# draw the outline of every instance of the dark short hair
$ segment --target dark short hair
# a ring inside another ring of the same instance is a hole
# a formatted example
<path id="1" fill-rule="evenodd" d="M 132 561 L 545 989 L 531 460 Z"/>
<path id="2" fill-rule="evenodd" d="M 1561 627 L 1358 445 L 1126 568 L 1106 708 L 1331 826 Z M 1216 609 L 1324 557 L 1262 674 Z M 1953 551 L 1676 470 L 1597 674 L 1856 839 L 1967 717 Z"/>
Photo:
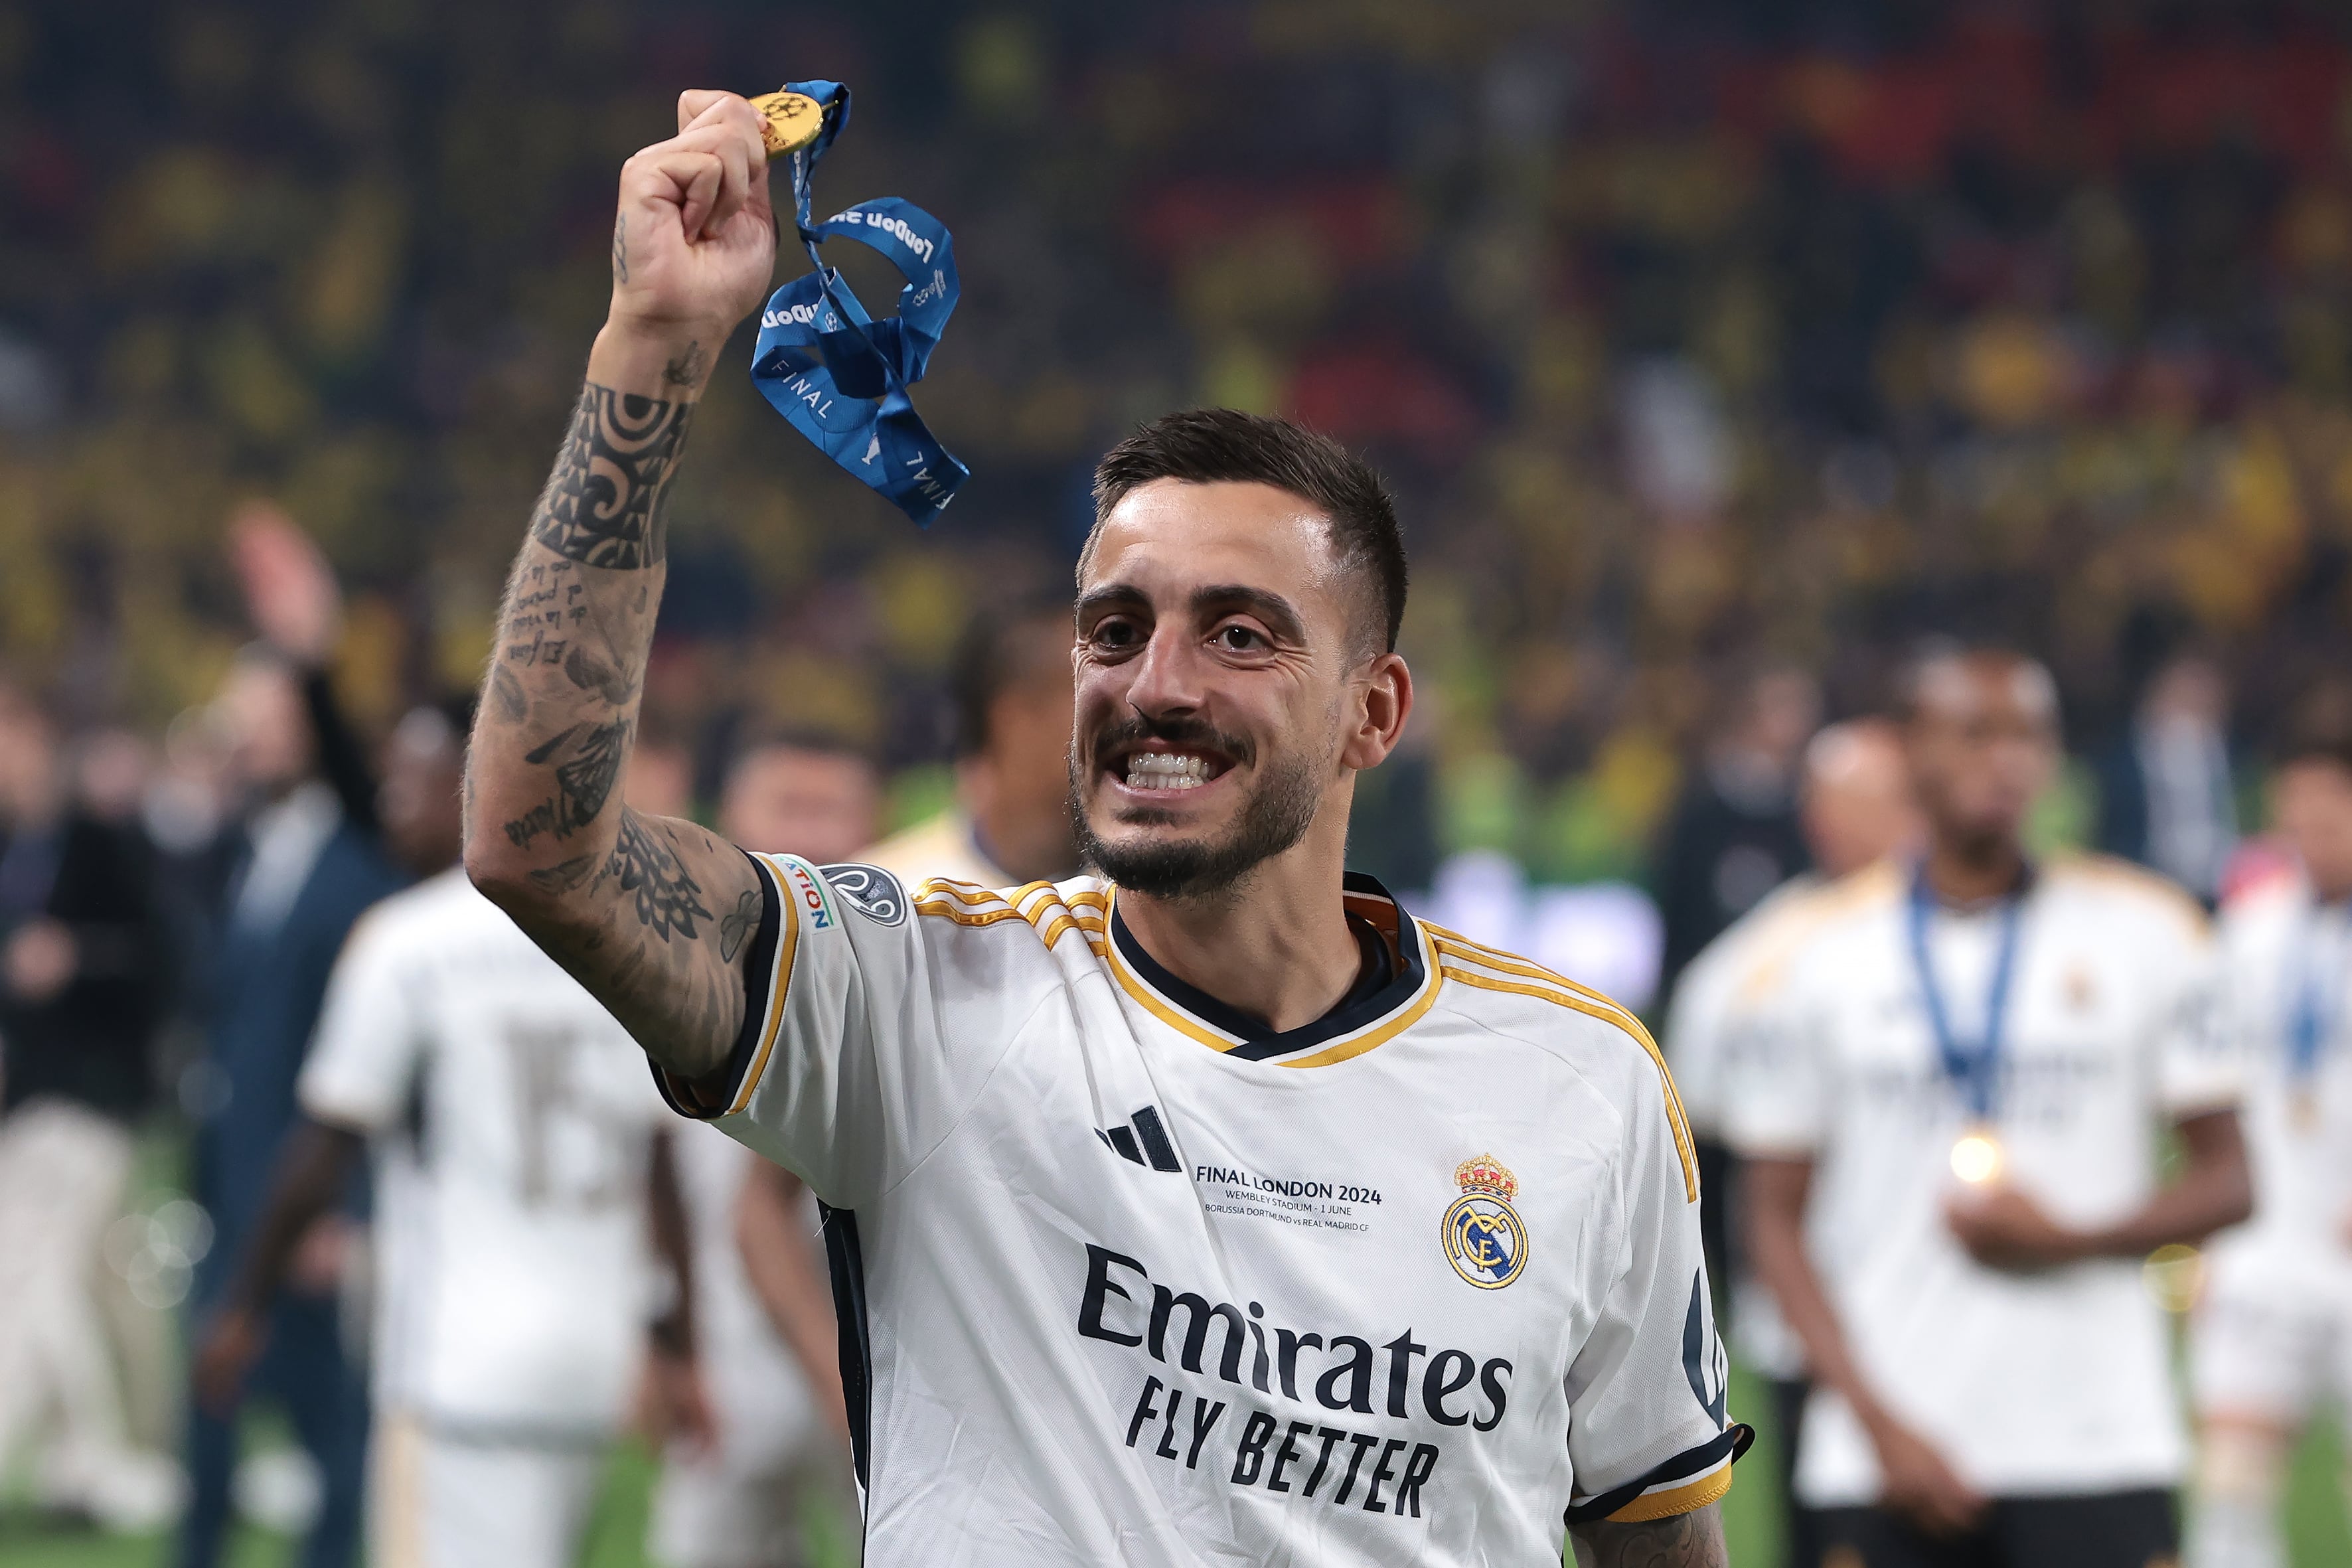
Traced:
<path id="1" fill-rule="evenodd" d="M 1145 484 L 1165 478 L 1197 483 L 1255 482 L 1278 489 L 1313 504 L 1328 521 L 1330 546 L 1340 567 L 1363 584 L 1381 650 L 1395 650 L 1406 600 L 1408 575 L 1405 552 L 1392 497 L 1378 472 L 1335 440 L 1291 422 L 1223 408 L 1203 408 L 1168 415 L 1144 425 L 1110 449 L 1097 465 L 1094 489 L 1096 530 L 1125 497 Z M 1090 535 L 1080 570 L 1091 555 L 1094 540 Z"/>
<path id="2" fill-rule="evenodd" d="M 1044 674 L 1050 665 L 1067 674 L 1073 620 L 1067 604 L 1028 601 L 1010 608 L 985 609 L 968 623 L 954 649 L 950 675 L 950 690 L 953 707 L 953 754 L 961 759 L 984 752 L 990 741 L 992 710 L 1004 691 Z"/>

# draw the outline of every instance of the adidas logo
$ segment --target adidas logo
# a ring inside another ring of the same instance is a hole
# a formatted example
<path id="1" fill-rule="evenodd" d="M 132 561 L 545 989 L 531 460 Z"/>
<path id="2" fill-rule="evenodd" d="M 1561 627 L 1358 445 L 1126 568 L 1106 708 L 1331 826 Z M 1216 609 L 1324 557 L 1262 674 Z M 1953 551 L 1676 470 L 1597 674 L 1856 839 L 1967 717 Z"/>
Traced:
<path id="1" fill-rule="evenodd" d="M 1107 1130 L 1096 1129 L 1097 1137 L 1122 1158 L 1139 1165 L 1147 1164 L 1155 1171 L 1175 1173 L 1182 1169 L 1158 1110 L 1149 1104 L 1131 1112 L 1131 1125 L 1116 1125 Z"/>

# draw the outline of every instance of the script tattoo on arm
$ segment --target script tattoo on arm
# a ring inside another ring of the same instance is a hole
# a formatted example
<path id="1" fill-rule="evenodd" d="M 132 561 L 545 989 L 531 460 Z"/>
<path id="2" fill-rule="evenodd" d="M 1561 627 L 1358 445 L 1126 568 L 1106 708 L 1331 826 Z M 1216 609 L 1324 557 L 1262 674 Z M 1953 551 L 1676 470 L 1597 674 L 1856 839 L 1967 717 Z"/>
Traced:
<path id="1" fill-rule="evenodd" d="M 1617 1523 L 1602 1521 L 1570 1528 L 1576 1568 L 1727 1568 L 1729 1561 L 1717 1506 L 1712 1503 L 1701 1509 L 1641 1523 Z"/>
<path id="2" fill-rule="evenodd" d="M 761 908 L 755 874 L 738 850 L 690 823 L 644 815 L 625 806 L 623 788 L 666 570 L 661 497 L 682 450 L 694 404 L 632 395 L 592 383 L 585 386 L 508 583 L 491 672 L 467 759 L 467 866 L 477 883 L 613 1012 L 664 1066 L 691 1079 L 723 1065 L 742 1014 L 739 963 Z M 625 231 L 615 229 L 615 269 L 625 266 Z M 722 921 L 717 911 L 750 909 L 749 919 Z"/>

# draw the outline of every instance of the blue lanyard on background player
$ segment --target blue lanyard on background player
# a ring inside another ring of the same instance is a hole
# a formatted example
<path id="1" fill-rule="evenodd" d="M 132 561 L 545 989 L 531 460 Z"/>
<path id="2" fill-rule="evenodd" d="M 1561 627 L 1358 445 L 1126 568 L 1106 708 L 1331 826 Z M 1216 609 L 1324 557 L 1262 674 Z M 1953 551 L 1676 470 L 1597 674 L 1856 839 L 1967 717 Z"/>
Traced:
<path id="1" fill-rule="evenodd" d="M 2315 903 L 2305 925 L 2299 950 L 2300 970 L 2292 985 L 2287 1033 L 2290 1081 L 2301 1090 L 2311 1084 L 2320 1058 L 2336 1036 L 2345 992 L 2345 946 L 2340 936 L 2334 942 L 2322 942 L 2322 925 L 2337 906 Z M 2333 949 L 2335 963 L 2331 965 L 2322 961 L 2322 946 Z"/>
<path id="2" fill-rule="evenodd" d="M 1960 1090 L 1974 1121 L 1988 1125 L 1991 1121 L 2004 1035 L 2005 1018 L 2013 978 L 2021 918 L 2022 894 L 2004 900 L 1997 950 L 1979 1037 L 1965 1044 L 1957 1037 L 1933 969 L 1928 942 L 1928 923 L 1937 901 L 1922 863 L 1915 872 L 1910 893 L 1908 928 L 1911 952 L 1927 1014 L 1944 1071 Z"/>
<path id="3" fill-rule="evenodd" d="M 814 80 L 788 84 L 785 89 L 814 100 L 825 112 L 823 129 L 812 142 L 789 155 L 796 228 L 816 270 L 776 289 L 762 314 L 752 368 L 754 384 L 772 406 L 838 465 L 883 495 L 921 526 L 933 521 L 969 476 L 969 469 L 936 441 L 914 409 L 906 388 L 920 379 L 960 294 L 950 232 L 925 211 L 894 196 L 860 203 L 818 224 L 812 220 L 811 174 L 849 117 L 850 94 L 839 82 Z M 825 238 L 853 238 L 888 257 L 905 279 L 895 319 L 873 320 L 838 271 L 825 265 L 817 248 Z"/>

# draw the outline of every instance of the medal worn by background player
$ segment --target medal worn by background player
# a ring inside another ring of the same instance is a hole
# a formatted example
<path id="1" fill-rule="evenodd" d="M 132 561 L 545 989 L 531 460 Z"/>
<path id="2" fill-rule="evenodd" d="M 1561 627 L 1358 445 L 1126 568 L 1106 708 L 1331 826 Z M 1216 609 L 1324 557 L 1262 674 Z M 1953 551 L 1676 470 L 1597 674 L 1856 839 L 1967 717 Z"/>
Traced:
<path id="1" fill-rule="evenodd" d="M 1802 1342 L 1815 1388 L 1802 1428 L 1796 1484 L 1833 1555 L 1842 1543 L 1874 1568 L 1939 1563 L 1955 1548 L 1988 1553 L 2006 1568 L 2137 1568 L 2172 1551 L 2172 1488 L 2185 1461 L 2161 1312 L 2142 1289 L 2140 1260 L 2159 1245 L 2195 1241 L 2248 1212 L 2248 1182 L 2234 1113 L 2236 1067 L 2212 1024 L 2210 948 L 2196 902 L 2161 880 L 2107 860 L 2026 861 L 2018 835 L 2058 755 L 2054 691 L 2041 666 L 2000 651 L 1931 658 L 1913 678 L 1905 742 L 1931 844 L 1917 868 L 1881 866 L 1825 892 L 1818 927 L 1766 980 L 1765 1019 L 1726 1100 L 1727 1131 L 1746 1163 L 1751 1258 Z M 1971 1187 L 1955 1173 L 1955 1148 L 1971 1134 L 1999 1140 L 1998 1178 Z M 2186 1168 L 2159 1187 L 2157 1143 L 2169 1123 L 2182 1137 Z"/>
<path id="2" fill-rule="evenodd" d="M 516 566 L 469 770 L 467 869 L 647 1046 L 674 1100 L 791 1165 L 828 1205 L 853 1432 L 866 1485 L 867 1562 L 1464 1563 L 1553 1559 L 1571 1536 L 1582 1561 L 1723 1563 L 1714 1507 L 1747 1431 L 1729 1423 L 1700 1250 L 1688 1132 L 1661 1060 L 1632 1016 L 1543 969 L 1428 929 L 1342 867 L 1354 776 L 1389 755 L 1411 711 L 1412 674 L 1394 651 L 1405 574 L 1392 509 L 1376 477 L 1334 445 L 1283 423 L 1213 410 L 1160 420 L 1118 447 L 1098 472 L 1098 522 L 1081 563 L 1072 774 L 1087 857 L 1108 875 L 1005 893 L 742 853 L 691 823 L 646 817 L 610 799 L 607 752 L 625 752 L 663 577 L 660 491 L 676 465 L 711 351 L 761 299 L 774 247 L 753 110 L 729 94 L 686 95 L 678 136 L 630 160 L 620 197 L 630 252 L 569 438 Z M 543 661 L 530 633 L 545 593 L 580 611 L 573 647 L 608 679 Z M 520 845 L 502 828 L 551 802 L 578 828 L 563 846 Z M 1448 1226 L 1467 1194 L 1481 1225 Z"/>

